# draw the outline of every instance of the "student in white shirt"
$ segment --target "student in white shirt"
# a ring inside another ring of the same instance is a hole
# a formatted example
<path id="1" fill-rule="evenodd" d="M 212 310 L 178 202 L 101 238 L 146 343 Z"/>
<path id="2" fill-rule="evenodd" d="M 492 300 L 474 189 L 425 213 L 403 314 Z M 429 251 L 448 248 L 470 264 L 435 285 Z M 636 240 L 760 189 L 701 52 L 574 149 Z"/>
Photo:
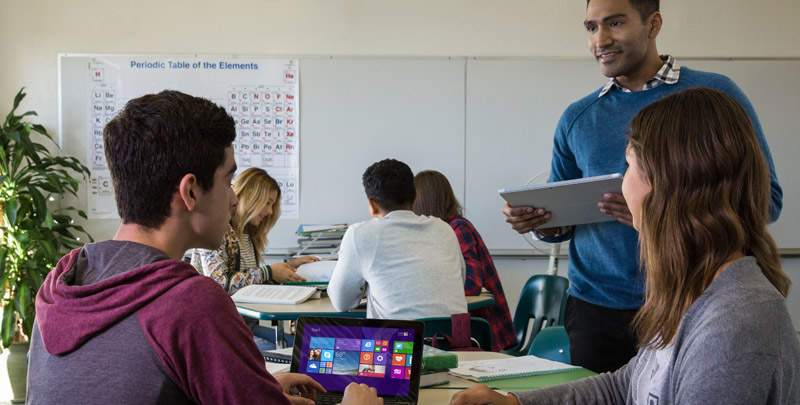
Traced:
<path id="1" fill-rule="evenodd" d="M 327 290 L 335 309 L 342 311 L 355 308 L 367 290 L 367 317 L 372 318 L 397 319 L 416 319 L 430 317 L 447 317 L 455 313 L 467 313 L 464 289 L 465 265 L 458 240 L 449 225 L 437 218 L 413 214 L 412 206 L 416 197 L 412 172 L 406 164 L 391 158 L 372 164 L 364 173 L 362 178 L 372 219 L 350 226 L 343 238 L 337 265 L 334 270 Z"/>

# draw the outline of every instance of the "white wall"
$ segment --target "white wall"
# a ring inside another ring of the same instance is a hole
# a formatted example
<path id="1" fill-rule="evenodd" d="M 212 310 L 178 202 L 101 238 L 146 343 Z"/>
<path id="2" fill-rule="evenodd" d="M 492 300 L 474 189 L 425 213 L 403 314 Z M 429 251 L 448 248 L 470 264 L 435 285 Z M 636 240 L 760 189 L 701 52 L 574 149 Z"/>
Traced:
<path id="1" fill-rule="evenodd" d="M 588 57 L 582 24 L 585 6 L 584 0 L 228 0 L 148 0 L 130 1 L 108 0 L 1 0 L 0 5 L 0 114 L 4 117 L 18 88 L 25 86 L 29 95 L 22 108 L 38 110 L 39 120 L 54 136 L 57 128 L 57 53 L 162 53 L 262 55 L 345 55 L 553 57 Z M 661 2 L 665 24 L 659 38 L 659 51 L 680 57 L 800 58 L 800 0 L 670 0 Z M 514 306 L 523 281 L 531 274 L 543 272 L 547 261 L 502 259 L 497 261 L 510 303 Z M 783 264 L 796 283 L 800 283 L 800 258 L 786 258 Z M 789 300 L 796 327 L 800 330 L 800 293 L 794 292 Z M 104 229 L 96 238 L 109 238 L 112 231 Z"/>
<path id="2" fill-rule="evenodd" d="M 39 111 L 44 125 L 54 131 L 56 127 L 56 53 L 172 53 L 288 55 L 506 56 L 511 57 L 589 57 L 583 27 L 585 4 L 583 0 L 231 0 L 145 0 L 131 1 L 109 0 L 1 0 L 0 5 L 0 112 L 8 111 L 14 93 L 22 86 L 29 88 L 27 106 Z M 659 38 L 659 50 L 681 57 L 800 57 L 800 2 L 796 0 L 669 0 L 661 2 L 665 23 Z"/>

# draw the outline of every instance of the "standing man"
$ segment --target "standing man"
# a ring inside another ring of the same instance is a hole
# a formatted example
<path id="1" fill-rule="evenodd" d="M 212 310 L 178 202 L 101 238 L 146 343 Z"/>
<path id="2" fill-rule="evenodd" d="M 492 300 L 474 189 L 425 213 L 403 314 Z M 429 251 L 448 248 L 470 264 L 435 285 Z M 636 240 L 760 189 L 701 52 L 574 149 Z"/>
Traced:
<path id="1" fill-rule="evenodd" d="M 756 113 L 748 99 L 733 81 L 722 75 L 683 68 L 669 55 L 659 55 L 655 40 L 663 24 L 658 0 L 587 0 L 585 25 L 590 50 L 609 82 L 603 87 L 569 106 L 562 116 L 556 129 L 551 167 L 551 182 L 625 172 L 626 135 L 631 118 L 643 108 L 662 97 L 690 87 L 705 86 L 727 92 L 744 107 L 752 120 L 761 149 L 769 164 L 772 195 L 769 220 L 776 221 L 782 208 L 782 190 L 778 183 L 770 152 Z M 598 203 L 598 208 L 617 221 L 574 226 L 566 228 L 546 228 L 551 215 L 542 208 L 504 206 L 503 212 L 512 228 L 520 233 L 535 232 L 543 241 L 555 243 L 570 239 L 569 293 L 565 316 L 565 327 L 569 336 L 572 363 L 597 372 L 616 370 L 636 355 L 636 337 L 629 325 L 643 301 L 644 281 L 638 266 L 638 234 L 632 227 L 631 214 L 622 195 L 610 193 L 604 196 L 606 200 Z"/>

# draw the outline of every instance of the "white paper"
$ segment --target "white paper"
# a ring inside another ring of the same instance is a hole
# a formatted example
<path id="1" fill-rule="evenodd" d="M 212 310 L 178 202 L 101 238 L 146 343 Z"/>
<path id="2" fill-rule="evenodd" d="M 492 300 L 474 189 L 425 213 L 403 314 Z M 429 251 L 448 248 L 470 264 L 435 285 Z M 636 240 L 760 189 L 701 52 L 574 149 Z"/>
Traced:
<path id="1" fill-rule="evenodd" d="M 459 362 L 459 367 L 450 370 L 450 374 L 463 378 L 475 381 L 484 381 L 498 379 L 518 377 L 552 373 L 578 368 L 578 366 L 574 366 L 533 356 L 522 356 L 497 359 Z"/>
<path id="2" fill-rule="evenodd" d="M 322 260 L 304 264 L 298 267 L 297 274 L 305 278 L 310 282 L 329 282 L 333 271 L 337 263 L 335 260 Z"/>

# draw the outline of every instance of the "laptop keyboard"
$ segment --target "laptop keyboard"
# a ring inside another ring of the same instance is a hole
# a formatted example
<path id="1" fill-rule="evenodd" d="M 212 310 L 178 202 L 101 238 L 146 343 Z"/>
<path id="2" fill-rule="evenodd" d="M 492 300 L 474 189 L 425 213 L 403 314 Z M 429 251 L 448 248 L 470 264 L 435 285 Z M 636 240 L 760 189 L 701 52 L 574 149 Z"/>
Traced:
<path id="1" fill-rule="evenodd" d="M 335 405 L 341 403 L 342 401 L 343 394 L 325 394 L 317 393 L 316 398 L 316 404 L 321 405 Z M 399 402 L 393 399 L 389 398 L 384 398 L 384 404 L 403 405 L 413 405 L 412 403 L 406 402 Z"/>
<path id="2" fill-rule="evenodd" d="M 315 403 L 319 405 L 335 405 L 342 402 L 342 395 L 337 395 L 323 394 L 317 393 Z"/>

